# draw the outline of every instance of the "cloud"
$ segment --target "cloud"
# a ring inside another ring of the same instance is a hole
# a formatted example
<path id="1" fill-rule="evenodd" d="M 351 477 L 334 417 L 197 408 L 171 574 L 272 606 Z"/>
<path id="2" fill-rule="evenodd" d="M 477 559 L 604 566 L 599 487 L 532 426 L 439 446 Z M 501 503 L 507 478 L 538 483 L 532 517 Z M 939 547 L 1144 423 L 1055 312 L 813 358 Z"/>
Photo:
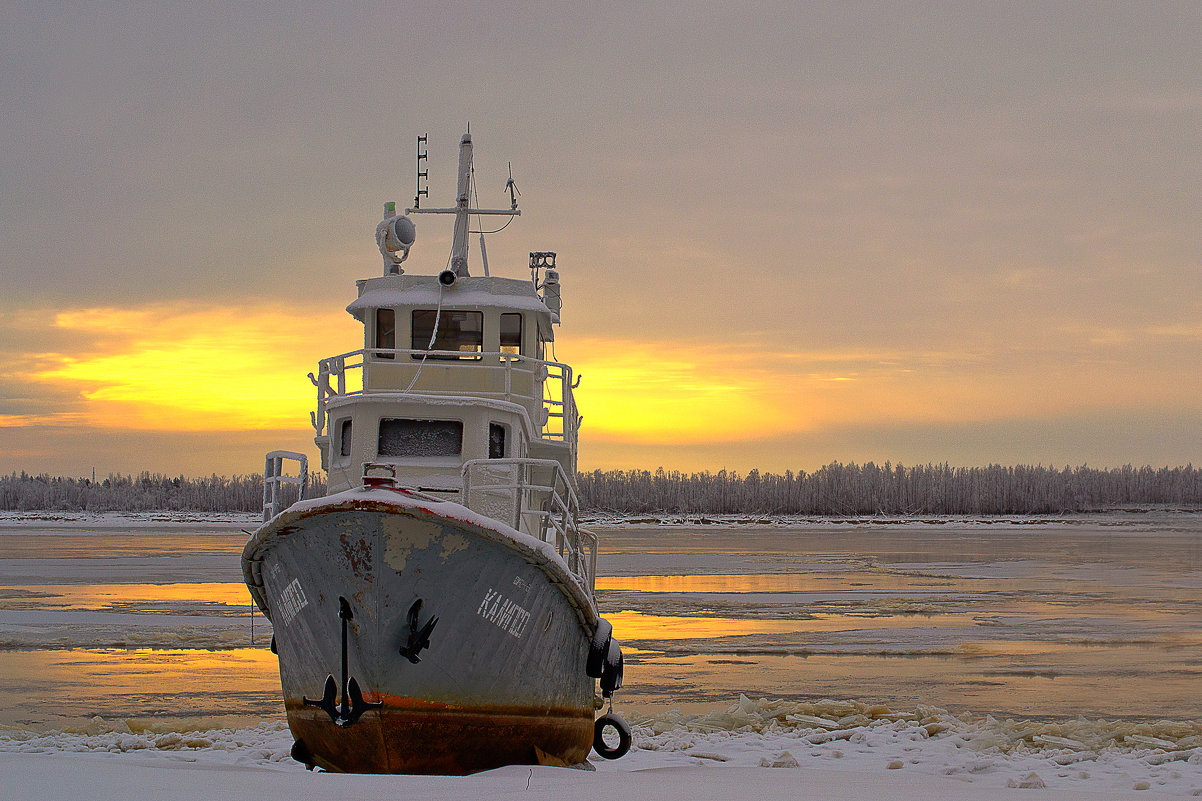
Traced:
<path id="1" fill-rule="evenodd" d="M 82 424 L 103 429 L 190 431 L 277 428 L 302 425 L 313 405 L 314 391 L 305 376 L 319 357 L 357 345 L 353 321 L 343 313 L 294 307 L 186 307 L 157 305 L 123 309 L 111 307 L 46 314 L 22 313 L 0 321 L 7 328 L 37 335 L 39 318 L 46 341 L 59 347 L 16 359 L 0 375 L 6 398 L 0 409 L 0 426 L 43 424 Z"/>
<path id="2" fill-rule="evenodd" d="M 144 470 L 172 475 L 246 474 L 263 470 L 265 453 L 276 448 L 309 453 L 311 469 L 318 467 L 311 431 L 296 425 L 280 430 L 236 431 L 148 431 L 115 429 L 57 423 L 27 425 L 14 428 L 0 428 L 0 471 L 48 472 L 54 475 L 87 476 L 94 467 L 98 476 L 114 473 L 135 474 Z"/>
<path id="3" fill-rule="evenodd" d="M 879 351 L 781 351 L 770 348 L 699 341 L 659 341 L 654 344 L 626 339 L 582 339 L 560 344 L 562 351 L 584 377 L 577 399 L 585 419 L 582 436 L 596 445 L 658 445 L 671 448 L 755 442 L 768 457 L 774 436 L 786 439 L 833 430 L 873 429 L 882 426 L 950 426 L 1061 419 L 1071 414 L 1128 413 L 1167 408 L 1202 411 L 1202 381 L 1192 372 L 1188 338 L 1176 350 L 1155 349 L 1146 336 L 1131 338 L 1096 329 L 1076 331 L 1047 346 L 1015 345 L 1003 337 L 959 350 L 935 351 L 903 347 Z"/>
<path id="4" fill-rule="evenodd" d="M 814 470 L 833 461 L 919 464 L 948 462 L 954 466 L 978 466 L 988 464 L 1040 464 L 1058 466 L 1087 464 L 1098 467 L 1117 467 L 1127 464 L 1175 465 L 1198 462 L 1193 432 L 1197 426 L 1198 413 L 1169 407 L 1134 410 L 1107 410 L 1039 418 L 930 424 L 883 420 L 878 423 L 828 427 L 812 431 L 776 434 L 770 437 L 726 442 L 633 443 L 608 441 L 586 432 L 582 439 L 580 466 L 582 470 L 662 467 L 686 472 L 727 468 L 745 472 L 753 468 L 763 471 Z"/>

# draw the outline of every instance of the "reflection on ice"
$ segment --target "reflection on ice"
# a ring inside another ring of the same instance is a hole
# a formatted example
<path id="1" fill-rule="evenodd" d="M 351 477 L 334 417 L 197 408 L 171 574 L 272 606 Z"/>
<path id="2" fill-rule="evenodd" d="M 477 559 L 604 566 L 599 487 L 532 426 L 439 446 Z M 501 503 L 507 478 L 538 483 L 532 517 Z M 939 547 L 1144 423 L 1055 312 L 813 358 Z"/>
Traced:
<path id="1" fill-rule="evenodd" d="M 598 601 L 626 648 L 626 679 L 618 704 L 631 713 L 711 711 L 743 691 L 811 704 L 818 698 L 857 698 L 911 711 L 921 704 L 1020 718 L 1202 718 L 1202 515 L 1095 516 L 1036 527 L 947 519 L 934 524 L 814 521 L 763 527 L 623 527 L 601 532 Z M 245 536 L 232 521 L 204 527 L 144 523 L 132 530 L 58 521 L 43 531 L 35 523 L 0 532 L 0 725 L 85 721 L 93 715 L 158 720 L 180 711 L 194 726 L 234 714 L 246 722 L 278 714 L 278 668 L 267 648 L 269 624 L 256 614 L 257 648 L 249 648 L 249 607 L 238 558 Z"/>
<path id="2" fill-rule="evenodd" d="M 910 616 L 875 616 L 870 619 L 855 615 L 816 615 L 784 620 L 720 617 L 709 615 L 685 616 L 655 615 L 632 611 L 606 613 L 606 618 L 613 624 L 615 632 L 621 632 L 625 641 L 657 643 L 672 640 L 699 640 L 712 641 L 717 638 L 740 637 L 763 634 L 796 634 L 826 632 L 842 632 L 915 627 L 914 618 Z M 968 626 L 973 622 L 970 615 L 942 615 L 934 619 L 927 619 L 921 625 L 925 628 Z"/>
<path id="3" fill-rule="evenodd" d="M 199 610 L 206 614 L 249 614 L 250 594 L 244 583 L 209 582 L 205 583 L 177 583 L 41 584 L 34 590 L 0 585 L 0 609 L 47 609 L 108 610 L 128 612 L 147 611 L 168 611 L 184 614 Z M 215 607 L 229 607 L 225 611 Z"/>
<path id="4" fill-rule="evenodd" d="M 175 649 L 0 651 L 0 727 L 26 727 L 36 729 L 80 729 L 94 717 L 131 722 L 135 726 L 163 731 L 226 725 L 250 725 L 265 718 L 282 717 L 283 709 L 275 657 L 266 647 L 211 651 L 183 648 Z"/>

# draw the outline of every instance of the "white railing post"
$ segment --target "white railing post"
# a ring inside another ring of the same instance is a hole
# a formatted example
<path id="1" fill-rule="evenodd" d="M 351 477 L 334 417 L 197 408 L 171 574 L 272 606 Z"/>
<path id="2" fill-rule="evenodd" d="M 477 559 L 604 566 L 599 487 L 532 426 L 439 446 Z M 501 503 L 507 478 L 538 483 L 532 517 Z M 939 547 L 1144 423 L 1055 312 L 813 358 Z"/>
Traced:
<path id="1" fill-rule="evenodd" d="M 302 497 L 308 485 L 308 464 L 306 455 L 290 451 L 271 451 L 265 456 L 263 506 L 263 522 L 267 522 L 282 511 L 283 502 L 281 484 L 293 484 L 299 487 L 298 500 Z M 293 477 L 283 475 L 283 459 L 296 460 L 299 464 L 299 475 Z"/>

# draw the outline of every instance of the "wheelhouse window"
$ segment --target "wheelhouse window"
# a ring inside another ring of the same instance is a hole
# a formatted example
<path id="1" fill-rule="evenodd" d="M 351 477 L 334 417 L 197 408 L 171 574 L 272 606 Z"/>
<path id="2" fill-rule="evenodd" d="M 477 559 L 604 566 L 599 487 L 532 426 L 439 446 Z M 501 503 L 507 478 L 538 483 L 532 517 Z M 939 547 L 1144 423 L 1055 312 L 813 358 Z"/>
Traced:
<path id="1" fill-rule="evenodd" d="M 506 427 L 497 423 L 489 423 L 488 459 L 499 459 L 505 457 L 506 445 Z"/>
<path id="2" fill-rule="evenodd" d="M 521 354 L 522 336 L 522 315 L 518 313 L 501 313 L 500 318 L 500 350 L 502 354 L 512 354 L 517 355 Z"/>
<path id="3" fill-rule="evenodd" d="M 395 349 L 396 343 L 395 310 L 388 308 L 380 308 L 376 310 L 375 331 L 375 346 L 379 348 Z M 395 354 L 378 352 L 374 355 L 381 359 L 393 359 Z"/>
<path id="4" fill-rule="evenodd" d="M 340 427 L 339 454 L 342 458 L 351 456 L 352 432 L 352 420 L 348 418 L 342 421 Z"/>
<path id="5" fill-rule="evenodd" d="M 444 310 L 439 313 L 435 310 L 414 310 L 412 314 L 411 349 L 426 351 L 433 333 L 436 317 L 438 321 L 438 332 L 431 349 L 435 351 L 457 351 L 461 355 L 430 355 L 430 359 L 480 359 L 483 348 L 483 312 Z M 422 354 L 414 354 L 413 358 L 422 359 Z"/>
<path id="6" fill-rule="evenodd" d="M 459 456 L 462 451 L 463 423 L 457 420 L 380 419 L 377 455 L 384 457 L 436 457 Z"/>

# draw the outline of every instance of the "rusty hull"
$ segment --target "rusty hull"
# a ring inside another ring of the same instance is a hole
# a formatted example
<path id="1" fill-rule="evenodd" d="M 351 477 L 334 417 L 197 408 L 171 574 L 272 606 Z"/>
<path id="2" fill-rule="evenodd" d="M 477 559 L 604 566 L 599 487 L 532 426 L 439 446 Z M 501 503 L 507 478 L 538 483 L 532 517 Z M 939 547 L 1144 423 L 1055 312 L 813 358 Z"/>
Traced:
<path id="1" fill-rule="evenodd" d="M 512 764 L 545 764 L 541 751 L 567 764 L 581 763 L 588 757 L 593 735 L 593 710 L 553 710 L 506 708 L 462 710 L 413 708 L 405 705 L 405 699 L 384 699 L 384 709 L 368 712 L 353 726 L 343 730 L 331 725 L 327 716 L 318 709 L 302 706 L 300 698 L 286 699 L 289 726 L 294 736 L 313 755 L 314 763 L 325 769 L 340 772 L 464 775 Z"/>
<path id="2" fill-rule="evenodd" d="M 452 503 L 424 504 L 387 490 L 351 490 L 319 501 L 296 505 L 256 531 L 243 552 L 243 570 L 254 597 L 273 623 L 289 727 L 314 764 L 345 772 L 466 774 L 510 764 L 534 764 L 549 756 L 568 764 L 584 761 L 592 744 L 594 681 L 584 673 L 596 613 L 591 597 L 544 544 Z M 324 710 L 302 702 L 321 698 L 328 676 L 336 677 L 341 701 L 342 624 L 338 598 L 346 599 L 355 617 L 347 622 L 347 669 L 368 703 L 382 702 L 345 728 L 335 724 Z M 416 663 L 403 654 L 412 626 L 408 613 L 420 599 L 420 624 L 439 618 Z"/>

